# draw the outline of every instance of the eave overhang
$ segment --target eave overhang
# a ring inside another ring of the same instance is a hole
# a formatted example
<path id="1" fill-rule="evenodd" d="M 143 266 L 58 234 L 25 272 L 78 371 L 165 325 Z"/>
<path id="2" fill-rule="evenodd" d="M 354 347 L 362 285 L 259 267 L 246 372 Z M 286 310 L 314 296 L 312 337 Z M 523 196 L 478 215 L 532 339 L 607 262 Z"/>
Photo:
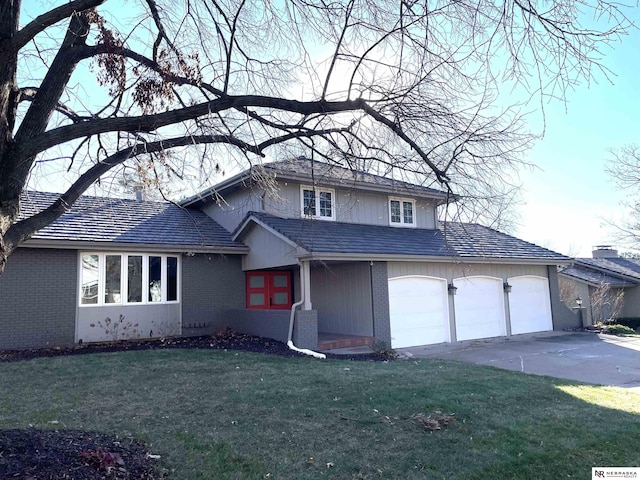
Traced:
<path id="1" fill-rule="evenodd" d="M 20 244 L 20 248 L 38 248 L 61 249 L 86 250 L 113 251 L 143 252 L 166 253 L 200 253 L 223 254 L 245 254 L 249 253 L 249 248 L 245 246 L 232 247 L 228 246 L 186 245 L 156 244 L 131 243 L 104 241 L 80 241 L 58 240 L 30 239 Z"/>

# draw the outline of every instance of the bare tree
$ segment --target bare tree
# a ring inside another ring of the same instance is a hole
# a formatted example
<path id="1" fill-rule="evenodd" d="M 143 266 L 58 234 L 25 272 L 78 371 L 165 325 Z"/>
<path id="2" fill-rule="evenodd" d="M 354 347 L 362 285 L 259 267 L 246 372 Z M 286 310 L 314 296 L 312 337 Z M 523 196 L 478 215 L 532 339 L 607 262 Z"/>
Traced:
<path id="1" fill-rule="evenodd" d="M 613 288 L 609 285 L 605 283 L 601 283 L 596 287 L 589 287 L 590 302 L 593 322 L 595 324 L 602 324 L 611 319 L 619 316 L 622 310 L 624 303 L 624 292 L 622 288 Z"/>
<path id="2" fill-rule="evenodd" d="M 559 275 L 558 277 L 559 291 L 559 296 L 561 301 L 567 308 L 572 309 L 576 307 L 576 299 L 579 295 L 579 290 L 576 281 Z"/>
<path id="3" fill-rule="evenodd" d="M 171 182 L 187 180 L 204 183 L 230 160 L 251 164 L 264 157 L 309 152 L 354 168 L 370 167 L 444 188 L 458 197 L 456 211 L 487 212 L 492 204 L 500 211 L 517 183 L 515 170 L 532 138 L 527 132 L 517 105 L 510 105 L 500 87 L 543 101 L 562 97 L 576 83 L 609 72 L 601 62 L 602 47 L 624 35 L 631 26 L 618 2 L 599 0 L 550 0 L 460 1 L 369 0 L 260 2 L 255 0 L 140 0 L 122 5 L 116 0 L 61 0 L 36 18 L 27 17 L 20 0 L 0 1 L 0 273 L 9 254 L 25 239 L 60 216 L 91 185 L 118 169 L 135 169 L 167 176 Z M 20 197 L 31 179 L 51 169 L 65 170 L 71 184 L 56 202 L 40 213 L 19 221 Z"/>
<path id="4" fill-rule="evenodd" d="M 629 216 L 621 223 L 620 219 L 604 219 L 616 232 L 617 240 L 636 250 L 640 248 L 640 196 L 637 192 L 640 185 L 640 145 L 630 144 L 611 151 L 611 155 L 606 170 L 608 174 L 619 188 L 630 192 L 629 200 L 622 203 Z"/>

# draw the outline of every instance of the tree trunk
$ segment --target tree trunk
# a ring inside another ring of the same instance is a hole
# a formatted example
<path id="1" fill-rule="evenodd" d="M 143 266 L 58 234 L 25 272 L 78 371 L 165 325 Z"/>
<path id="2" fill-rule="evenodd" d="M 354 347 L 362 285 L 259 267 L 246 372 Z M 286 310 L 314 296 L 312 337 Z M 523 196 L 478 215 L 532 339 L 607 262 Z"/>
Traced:
<path id="1" fill-rule="evenodd" d="M 18 50 L 13 47 L 12 40 L 16 33 L 18 28 L 20 5 L 20 0 L 2 0 L 0 4 L 0 275 L 4 270 L 7 258 L 12 249 L 7 245 L 4 239 L 5 234 L 17 217 L 19 210 L 19 197 L 21 189 L 9 176 L 12 169 L 12 152 L 15 146 L 13 138 L 19 95 L 16 73 L 18 57 Z"/>

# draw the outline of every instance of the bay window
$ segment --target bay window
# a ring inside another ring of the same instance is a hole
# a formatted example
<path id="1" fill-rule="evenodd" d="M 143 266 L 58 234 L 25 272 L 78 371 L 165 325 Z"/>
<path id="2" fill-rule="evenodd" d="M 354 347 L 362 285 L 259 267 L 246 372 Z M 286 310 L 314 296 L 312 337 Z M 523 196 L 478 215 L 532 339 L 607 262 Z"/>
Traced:
<path id="1" fill-rule="evenodd" d="M 179 257 L 170 255 L 125 254 L 115 253 L 91 253 L 80 254 L 80 306 L 124 304 L 128 305 L 179 302 Z"/>

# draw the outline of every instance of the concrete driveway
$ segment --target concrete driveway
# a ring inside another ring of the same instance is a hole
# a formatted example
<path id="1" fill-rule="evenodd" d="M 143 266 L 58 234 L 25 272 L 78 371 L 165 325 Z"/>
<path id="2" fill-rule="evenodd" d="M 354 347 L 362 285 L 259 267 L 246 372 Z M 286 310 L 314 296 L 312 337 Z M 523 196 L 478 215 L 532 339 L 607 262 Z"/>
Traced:
<path id="1" fill-rule="evenodd" d="M 398 349 L 399 355 L 407 357 L 432 358 L 461 361 L 528 373 L 603 385 L 612 385 L 640 391 L 640 337 L 619 337 L 589 333 L 548 332 L 543 334 L 524 335 L 506 338 L 464 342 L 454 345 L 427 346 Z"/>

